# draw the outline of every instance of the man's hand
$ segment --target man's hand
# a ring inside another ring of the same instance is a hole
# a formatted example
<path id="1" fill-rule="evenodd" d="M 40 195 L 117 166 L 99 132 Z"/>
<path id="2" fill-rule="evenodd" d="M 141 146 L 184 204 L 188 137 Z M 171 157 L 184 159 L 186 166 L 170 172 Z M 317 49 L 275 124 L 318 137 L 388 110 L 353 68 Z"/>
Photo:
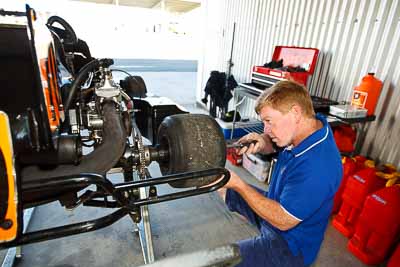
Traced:
<path id="1" fill-rule="evenodd" d="M 268 136 L 264 134 L 251 133 L 247 135 L 238 140 L 238 143 L 243 143 L 241 144 L 249 143 L 249 145 L 242 148 L 238 151 L 238 154 L 241 155 L 245 153 L 248 154 L 253 154 L 261 152 L 267 154 L 274 152 L 274 151 L 271 140 Z"/>
<path id="2" fill-rule="evenodd" d="M 239 188 L 245 184 L 238 175 L 234 172 L 230 170 L 229 169 L 230 174 L 230 178 L 227 184 L 226 183 L 223 187 L 218 189 L 217 191 L 221 198 L 225 201 L 226 190 L 228 189 L 232 189 L 234 190 L 238 188 Z M 222 177 L 210 184 L 202 186 L 204 187 L 208 187 L 218 183 L 223 179 L 223 175 Z"/>
<path id="3" fill-rule="evenodd" d="M 226 185 L 225 184 L 224 188 L 227 188 L 231 189 L 236 190 L 240 188 L 245 184 L 237 174 L 231 170 L 229 170 L 230 174 L 230 179 Z"/>
<path id="4" fill-rule="evenodd" d="M 230 174 L 230 179 L 227 184 L 225 184 L 222 188 L 218 189 L 218 193 L 223 200 L 225 201 L 226 191 L 228 189 L 236 190 L 240 188 L 245 184 L 237 174 L 231 170 L 229 170 Z"/>

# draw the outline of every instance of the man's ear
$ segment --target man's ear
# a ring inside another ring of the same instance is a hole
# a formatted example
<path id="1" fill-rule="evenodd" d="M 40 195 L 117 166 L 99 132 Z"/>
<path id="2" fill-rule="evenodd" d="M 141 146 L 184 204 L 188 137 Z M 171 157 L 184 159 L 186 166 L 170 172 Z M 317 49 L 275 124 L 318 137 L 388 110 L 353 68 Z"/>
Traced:
<path id="1" fill-rule="evenodd" d="M 300 120 L 302 116 L 302 109 L 299 105 L 295 104 L 291 107 L 291 109 L 290 110 L 295 117 L 296 124 L 297 123 L 301 121 Z"/>

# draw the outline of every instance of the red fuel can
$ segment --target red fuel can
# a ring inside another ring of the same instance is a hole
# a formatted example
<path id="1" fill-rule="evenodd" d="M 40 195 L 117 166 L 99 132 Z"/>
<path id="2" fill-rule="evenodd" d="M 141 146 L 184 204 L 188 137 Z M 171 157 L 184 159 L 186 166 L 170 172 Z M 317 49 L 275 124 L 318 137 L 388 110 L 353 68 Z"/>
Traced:
<path id="1" fill-rule="evenodd" d="M 390 258 L 389 263 L 388 261 L 387 267 L 396 267 L 400 266 L 400 244 L 399 244 L 394 252 Z"/>
<path id="2" fill-rule="evenodd" d="M 349 176 L 355 173 L 357 167 L 356 160 L 355 158 L 343 157 L 342 159 L 343 171 L 343 175 L 342 180 L 337 192 L 336 193 L 334 199 L 334 205 L 332 211 L 333 214 L 336 214 L 339 210 L 342 203 L 342 194 L 344 190 L 347 180 Z"/>
<path id="3" fill-rule="evenodd" d="M 367 197 L 355 228 L 355 232 L 348 244 L 348 250 L 366 264 L 373 265 L 382 263 L 386 258 L 391 247 L 400 233 L 400 186 L 395 185 L 378 190 Z"/>
<path id="4" fill-rule="evenodd" d="M 375 164 L 369 163 L 367 162 L 367 158 L 363 156 L 359 155 L 356 156 L 352 158 L 355 160 L 356 164 L 356 169 L 359 170 L 363 169 L 365 166 L 366 161 L 367 163 L 367 168 L 368 166 L 372 166 Z"/>
<path id="5" fill-rule="evenodd" d="M 379 178 L 376 174 L 376 169 L 373 167 L 369 167 L 361 170 L 350 176 L 347 181 L 342 195 L 343 201 L 338 214 L 337 214 L 332 222 L 333 226 L 346 237 L 350 237 L 354 234 L 354 229 L 366 198 L 369 194 L 383 187 L 384 187 L 386 180 Z"/>

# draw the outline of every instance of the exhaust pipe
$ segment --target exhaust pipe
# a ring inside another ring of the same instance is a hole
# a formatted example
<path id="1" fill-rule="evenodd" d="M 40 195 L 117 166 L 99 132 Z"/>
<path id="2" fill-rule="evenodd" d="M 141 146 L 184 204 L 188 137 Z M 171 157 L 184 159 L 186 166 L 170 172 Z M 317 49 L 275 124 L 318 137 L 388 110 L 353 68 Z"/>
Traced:
<path id="1" fill-rule="evenodd" d="M 105 175 L 107 171 L 114 167 L 124 153 L 125 149 L 127 134 L 123 122 L 114 102 L 108 101 L 103 104 L 103 114 L 104 118 L 103 131 L 103 143 L 100 145 L 91 153 L 82 157 L 82 159 L 78 165 L 60 165 L 53 169 L 41 169 L 36 166 L 30 166 L 22 169 L 22 180 L 24 181 L 68 175 L 72 175 L 82 173 L 93 173 Z"/>

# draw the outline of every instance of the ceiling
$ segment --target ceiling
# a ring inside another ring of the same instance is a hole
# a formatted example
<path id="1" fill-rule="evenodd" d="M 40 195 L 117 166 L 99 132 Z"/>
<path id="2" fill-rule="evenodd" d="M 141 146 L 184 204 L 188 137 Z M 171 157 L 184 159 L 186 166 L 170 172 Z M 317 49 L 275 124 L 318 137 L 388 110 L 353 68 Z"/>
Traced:
<path id="1" fill-rule="evenodd" d="M 102 4 L 106 4 L 122 6 L 137 7 L 155 9 L 164 9 L 170 12 L 185 13 L 190 11 L 200 6 L 202 0 L 74 0 L 72 1 L 88 2 Z"/>

